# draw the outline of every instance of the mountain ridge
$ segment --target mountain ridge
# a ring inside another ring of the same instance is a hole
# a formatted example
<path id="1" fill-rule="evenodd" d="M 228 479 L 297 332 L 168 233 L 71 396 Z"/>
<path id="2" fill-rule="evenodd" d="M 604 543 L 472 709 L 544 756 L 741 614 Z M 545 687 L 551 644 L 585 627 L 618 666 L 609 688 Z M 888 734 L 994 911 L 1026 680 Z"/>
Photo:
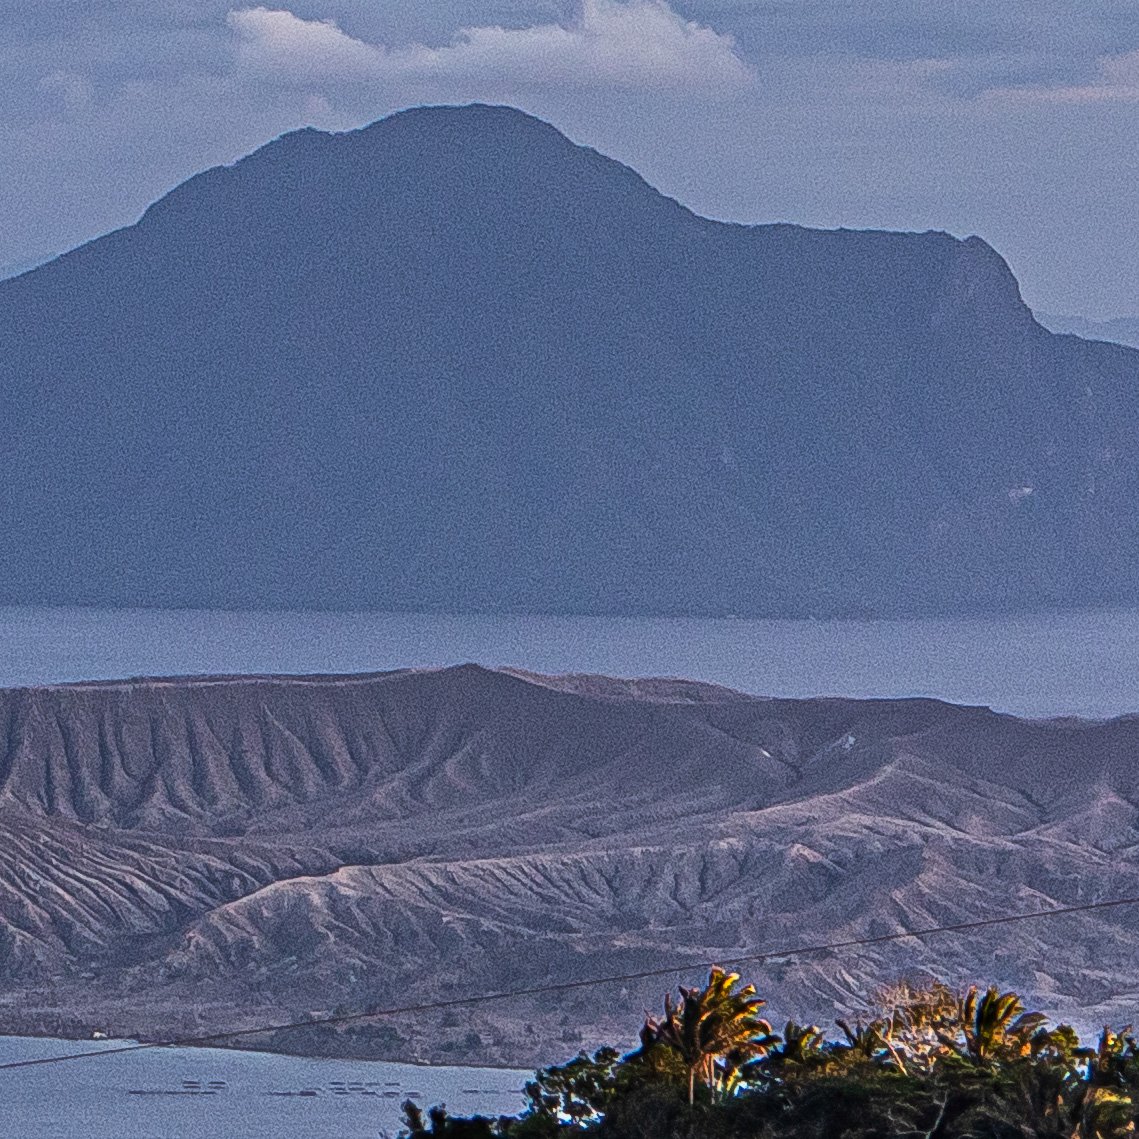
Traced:
<path id="1" fill-rule="evenodd" d="M 1056 333 L 1075 335 L 1088 340 L 1104 341 L 1139 349 L 1139 316 L 1096 319 L 1069 314 L 1041 313 L 1033 314 L 1043 326 Z"/>
<path id="2" fill-rule="evenodd" d="M 675 680 L 521 677 L 472 666 L 341 679 L 194 680 L 0 691 L 0 1029 L 155 1036 L 231 1030 L 337 1008 L 356 1010 L 739 956 L 765 949 L 850 939 L 1139 894 L 1139 720 L 1036 722 L 932 700 L 773 700 Z M 953 937 L 756 966 L 756 978 L 775 1011 L 793 1007 L 821 1020 L 864 1008 L 874 988 L 898 975 L 935 973 L 957 983 L 981 977 L 1019 988 L 1033 1004 L 1082 1023 L 1126 1019 L 1139 926 L 1129 910 L 1108 910 Z M 460 1033 L 440 1015 L 250 1041 L 317 1053 L 534 1063 L 559 1059 L 563 1048 L 622 1036 L 659 997 L 656 982 L 481 1007 Z"/>
<path id="3" fill-rule="evenodd" d="M 1034 321 L 1005 262 L 977 237 L 728 224 L 700 218 L 618 164 L 513 109 L 473 106 L 411 110 L 348 134 L 289 134 L 235 164 L 190 178 L 130 226 L 0 286 L 0 439 L 11 459 L 0 492 L 0 600 L 9 603 L 778 616 L 994 611 L 1139 601 L 1132 551 L 1139 529 L 1130 452 L 1139 353 L 1050 335 Z"/>

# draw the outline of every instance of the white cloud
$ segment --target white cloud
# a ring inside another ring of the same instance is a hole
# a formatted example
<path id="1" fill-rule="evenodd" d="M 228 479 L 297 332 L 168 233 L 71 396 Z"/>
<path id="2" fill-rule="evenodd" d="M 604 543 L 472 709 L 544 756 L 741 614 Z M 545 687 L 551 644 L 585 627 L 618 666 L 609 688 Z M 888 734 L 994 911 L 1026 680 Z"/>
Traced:
<path id="1" fill-rule="evenodd" d="M 752 74 L 736 52 L 732 38 L 681 17 L 663 0 L 582 0 L 576 19 L 567 24 L 542 24 L 524 28 L 489 26 L 461 28 L 447 46 L 434 47 L 418 44 L 395 48 L 354 39 L 331 20 L 305 20 L 286 10 L 260 7 L 232 10 L 226 20 L 237 36 L 239 59 L 244 65 L 302 83 L 335 81 L 362 83 L 405 82 L 442 85 L 487 82 L 533 87 L 604 87 L 730 90 L 748 82 Z"/>
<path id="2" fill-rule="evenodd" d="M 1026 86 L 1006 88 L 1002 93 L 1018 100 L 1073 104 L 1139 102 L 1139 50 L 1122 54 L 1102 57 L 1096 63 L 1096 78 L 1087 84 L 1056 86 Z"/>
<path id="3" fill-rule="evenodd" d="M 304 20 L 287 11 L 258 7 L 230 11 L 226 21 L 238 36 L 240 57 L 243 62 L 306 80 L 333 79 L 364 79 L 374 76 L 384 65 L 389 53 L 382 47 L 376 47 L 354 39 L 342 31 L 334 20 Z"/>

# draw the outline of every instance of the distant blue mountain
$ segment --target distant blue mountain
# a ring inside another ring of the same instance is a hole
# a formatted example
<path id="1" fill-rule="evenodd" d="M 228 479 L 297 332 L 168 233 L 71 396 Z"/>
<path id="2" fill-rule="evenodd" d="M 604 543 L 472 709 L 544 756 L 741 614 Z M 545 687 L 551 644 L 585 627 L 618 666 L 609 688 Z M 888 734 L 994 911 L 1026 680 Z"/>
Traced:
<path id="1" fill-rule="evenodd" d="M 46 262 L 49 258 L 45 256 L 0 264 L 0 280 L 11 278 L 26 272 Z"/>
<path id="2" fill-rule="evenodd" d="M 1105 341 L 1139 348 L 1139 317 L 1123 317 L 1099 320 L 1079 316 L 1048 314 L 1037 312 L 1036 317 L 1041 324 L 1052 332 L 1078 335 L 1086 339 Z"/>
<path id="3" fill-rule="evenodd" d="M 412 109 L 352 133 L 293 132 L 235 164 L 200 173 L 153 205 L 139 221 L 0 286 L 0 602 L 30 603 L 800 615 L 958 611 L 1139 601 L 1138 351 L 1051 334 L 1034 321 L 1005 262 L 979 238 L 723 224 L 699 218 L 621 166 L 513 109 L 476 106 Z"/>

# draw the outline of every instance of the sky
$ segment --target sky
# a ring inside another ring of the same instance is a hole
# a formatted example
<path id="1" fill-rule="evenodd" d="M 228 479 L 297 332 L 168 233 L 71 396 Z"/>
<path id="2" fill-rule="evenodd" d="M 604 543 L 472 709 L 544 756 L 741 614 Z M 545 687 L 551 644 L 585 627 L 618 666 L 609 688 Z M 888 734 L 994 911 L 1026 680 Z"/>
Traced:
<path id="1" fill-rule="evenodd" d="M 704 215 L 746 222 L 791 221 L 809 225 L 943 230 L 983 236 L 1007 258 L 1034 309 L 1100 318 L 1139 314 L 1139 0 L 556 0 L 191 0 L 0 0 L 0 266 L 23 266 L 133 221 L 152 200 L 202 168 L 234 160 L 279 134 L 306 124 L 343 131 L 409 105 L 479 100 L 513 104 L 552 122 L 574 139 L 630 164 L 656 186 Z"/>

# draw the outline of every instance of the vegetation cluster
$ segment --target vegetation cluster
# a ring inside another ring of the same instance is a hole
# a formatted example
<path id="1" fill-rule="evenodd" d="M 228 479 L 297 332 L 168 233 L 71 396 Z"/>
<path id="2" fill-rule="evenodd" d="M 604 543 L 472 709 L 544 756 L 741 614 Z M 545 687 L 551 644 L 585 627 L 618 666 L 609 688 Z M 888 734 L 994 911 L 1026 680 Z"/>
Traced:
<path id="1" fill-rule="evenodd" d="M 838 1034 L 829 1038 L 818 1026 L 787 1021 L 778 1032 L 762 1015 L 764 1001 L 735 974 L 714 968 L 705 987 L 683 988 L 665 997 L 663 1015 L 646 1019 L 637 1049 L 624 1055 L 608 1047 L 543 1070 L 526 1086 L 527 1108 L 516 1118 L 452 1117 L 442 1105 L 425 1112 L 407 1102 L 402 1139 L 562 1139 L 590 1136 L 603 1139 L 1103 1139 L 1133 1136 L 1139 1123 L 1139 1044 L 1129 1028 L 1105 1028 L 1094 1044 L 1084 1044 L 1069 1025 L 1050 1026 L 1042 1013 L 1028 1011 L 1016 993 L 973 987 L 961 993 L 939 982 L 902 983 L 876 997 L 873 1013 L 860 1021 L 837 1020 Z"/>

